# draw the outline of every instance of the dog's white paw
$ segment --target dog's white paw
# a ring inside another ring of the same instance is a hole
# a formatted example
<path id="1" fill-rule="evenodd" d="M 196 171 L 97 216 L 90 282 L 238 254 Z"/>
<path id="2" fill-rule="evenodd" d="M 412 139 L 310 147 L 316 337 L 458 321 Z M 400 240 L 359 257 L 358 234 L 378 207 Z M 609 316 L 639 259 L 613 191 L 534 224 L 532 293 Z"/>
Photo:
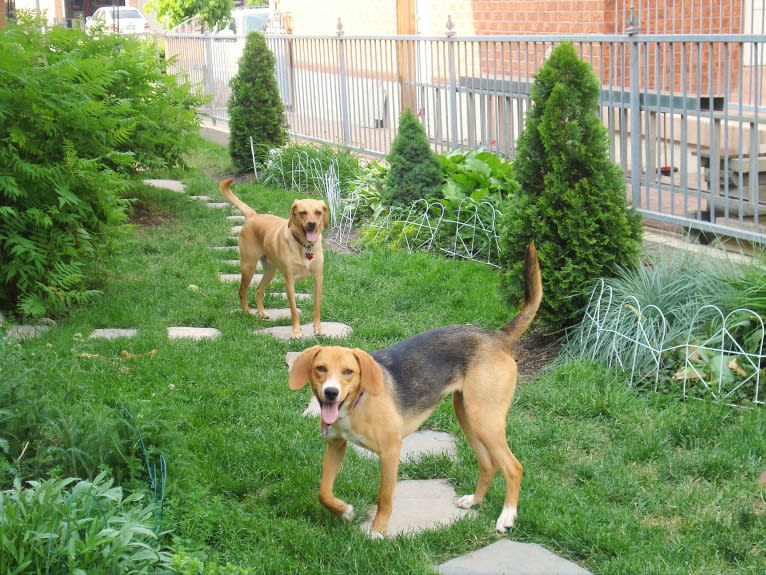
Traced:
<path id="1" fill-rule="evenodd" d="M 469 494 L 471 495 L 467 495 L 457 498 L 456 505 L 460 508 L 465 509 L 469 509 L 475 505 L 475 499 L 473 494 Z"/>
<path id="2" fill-rule="evenodd" d="M 355 514 L 355 509 L 352 505 L 348 505 L 347 509 L 343 513 L 341 516 L 344 519 L 348 521 L 352 520 Z"/>
<path id="3" fill-rule="evenodd" d="M 318 417 L 321 412 L 321 408 L 319 403 L 315 396 L 312 396 L 310 402 L 303 412 L 303 417 Z"/>
<path id="4" fill-rule="evenodd" d="M 369 526 L 364 529 L 365 534 L 370 538 L 373 539 L 384 539 L 385 537 L 383 534 L 377 531 L 372 530 L 371 526 Z"/>
<path id="5" fill-rule="evenodd" d="M 506 533 L 513 527 L 517 516 L 517 509 L 514 507 L 504 507 L 496 523 L 496 531 L 499 533 Z"/>

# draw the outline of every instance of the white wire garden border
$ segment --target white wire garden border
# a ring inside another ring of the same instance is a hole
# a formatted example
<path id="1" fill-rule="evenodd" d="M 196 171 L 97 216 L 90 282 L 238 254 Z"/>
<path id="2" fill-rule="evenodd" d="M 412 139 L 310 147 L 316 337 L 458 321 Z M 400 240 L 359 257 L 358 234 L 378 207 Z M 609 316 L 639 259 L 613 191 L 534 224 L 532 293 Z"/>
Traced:
<path id="1" fill-rule="evenodd" d="M 440 251 L 451 257 L 461 258 L 496 266 L 494 262 L 499 253 L 499 239 L 496 225 L 500 213 L 491 202 L 485 200 L 477 202 L 467 196 L 460 203 L 454 218 L 445 217 L 446 207 L 439 201 L 417 200 L 406 212 L 388 209 L 381 212 L 366 227 L 374 230 L 371 235 L 373 239 L 403 243 L 410 250 Z M 271 154 L 269 169 L 269 182 L 284 189 L 302 192 L 317 192 L 324 198 L 330 212 L 331 228 L 336 230 L 331 242 L 350 250 L 355 225 L 361 197 L 352 194 L 349 198 L 342 199 L 337 160 L 333 159 L 326 170 L 319 160 L 302 151 L 291 154 L 288 167 L 277 150 Z M 446 236 L 441 246 L 436 240 L 442 236 Z"/>
<path id="2" fill-rule="evenodd" d="M 651 384 L 656 392 L 662 387 L 679 384 L 684 398 L 710 399 L 739 407 L 766 404 L 766 397 L 763 386 L 766 375 L 766 356 L 764 352 L 764 320 L 752 310 L 742 308 L 726 313 L 716 306 L 708 304 L 698 308 L 690 324 L 681 332 L 675 331 L 671 336 L 671 326 L 662 310 L 653 305 L 643 306 L 632 296 L 616 301 L 611 287 L 600 279 L 590 297 L 581 328 L 569 348 L 581 350 L 579 359 L 600 359 L 609 367 L 616 367 L 628 375 L 630 385 Z M 760 329 L 760 338 L 756 337 L 754 349 L 748 350 L 732 331 L 744 321 L 751 322 L 756 330 Z M 701 325 L 715 325 L 712 335 L 702 335 Z M 678 356 L 683 360 L 672 374 L 665 373 L 664 366 L 679 365 Z"/>
<path id="3" fill-rule="evenodd" d="M 460 202 L 454 218 L 447 217 L 445 205 L 438 201 L 417 200 L 405 213 L 392 210 L 387 210 L 376 217 L 366 227 L 373 229 L 372 238 L 384 241 L 395 242 L 400 239 L 409 250 L 437 251 L 452 257 L 466 259 L 496 267 L 494 261 L 499 253 L 499 236 L 495 225 L 501 214 L 491 202 L 485 200 L 478 202 L 467 196 Z M 446 242 L 437 240 L 443 237 Z"/>

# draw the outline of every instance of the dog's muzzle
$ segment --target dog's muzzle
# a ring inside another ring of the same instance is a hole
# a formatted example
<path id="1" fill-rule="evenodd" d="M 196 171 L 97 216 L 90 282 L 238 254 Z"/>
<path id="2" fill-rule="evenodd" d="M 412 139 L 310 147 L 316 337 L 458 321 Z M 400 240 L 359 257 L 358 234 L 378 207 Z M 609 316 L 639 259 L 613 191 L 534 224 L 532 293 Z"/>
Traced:
<path id="1" fill-rule="evenodd" d="M 324 400 L 320 399 L 321 413 L 321 420 L 324 425 L 329 426 L 335 423 L 338 417 L 340 406 L 343 404 L 337 402 L 338 397 L 340 392 L 338 388 L 334 387 L 326 387 L 323 391 Z"/>
<path id="2" fill-rule="evenodd" d="M 305 234 L 308 241 L 312 243 L 316 241 L 318 237 L 318 227 L 316 222 L 308 222 L 305 227 Z"/>

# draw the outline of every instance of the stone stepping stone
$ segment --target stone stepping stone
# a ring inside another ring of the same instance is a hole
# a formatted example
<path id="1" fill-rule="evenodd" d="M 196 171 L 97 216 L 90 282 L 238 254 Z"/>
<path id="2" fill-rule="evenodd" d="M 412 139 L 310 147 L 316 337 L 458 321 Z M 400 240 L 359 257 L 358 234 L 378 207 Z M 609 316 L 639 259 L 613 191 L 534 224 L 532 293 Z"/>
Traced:
<path id="1" fill-rule="evenodd" d="M 346 324 L 335 322 L 322 322 L 323 332 L 322 338 L 328 338 L 343 339 L 348 337 L 352 333 L 352 328 Z M 253 331 L 257 335 L 268 335 L 284 341 L 288 341 L 292 339 L 292 325 L 278 326 Z M 314 338 L 313 324 L 309 323 L 301 326 L 302 338 Z"/>
<path id="2" fill-rule="evenodd" d="M 227 283 L 239 283 L 241 277 L 240 273 L 219 273 L 219 281 Z M 255 274 L 250 284 L 255 283 L 256 285 L 260 282 L 262 278 L 262 274 Z"/>
<path id="3" fill-rule="evenodd" d="M 524 543 L 503 539 L 476 551 L 443 563 L 436 568 L 441 575 L 485 575 L 494 574 L 515 575 L 592 575 L 589 571 L 577 565 L 554 554 L 537 544 Z"/>
<path id="4" fill-rule="evenodd" d="M 15 325 L 11 326 L 6 329 L 6 337 L 9 341 L 14 340 L 21 341 L 35 338 L 46 332 L 51 326 L 40 324 L 36 325 L 28 325 L 24 324 L 22 325 Z"/>
<path id="5" fill-rule="evenodd" d="M 209 202 L 213 199 L 206 195 L 192 195 L 194 196 L 189 196 L 190 198 L 191 199 L 204 202 Z"/>
<path id="6" fill-rule="evenodd" d="M 231 235 L 238 235 L 242 229 L 244 227 L 240 225 L 241 226 L 233 226 L 230 231 Z"/>
<path id="7" fill-rule="evenodd" d="M 88 339 L 107 339 L 111 340 L 113 339 L 134 337 L 137 333 L 138 330 L 134 328 L 101 328 L 93 330 Z"/>
<path id="8" fill-rule="evenodd" d="M 312 298 L 311 294 L 304 293 L 296 293 L 296 301 L 306 301 Z M 286 300 L 288 295 L 284 292 L 276 292 L 274 293 L 268 293 L 265 295 L 281 298 Z"/>
<path id="9" fill-rule="evenodd" d="M 405 480 L 397 482 L 393 502 L 393 510 L 388 529 L 388 536 L 393 537 L 400 534 L 416 534 L 422 531 L 449 525 L 462 518 L 476 516 L 476 510 L 458 508 L 455 502 L 457 495 L 452 487 L 446 480 L 434 479 L 430 480 Z M 370 526 L 375 511 L 374 507 L 368 518 L 361 526 L 364 531 L 370 533 Z M 497 574 L 506 572 L 496 569 L 484 572 Z"/>
<path id="10" fill-rule="evenodd" d="M 181 193 L 185 192 L 185 186 L 182 182 L 174 180 L 160 179 L 144 179 L 144 184 L 154 187 L 169 190 L 174 192 Z"/>
<path id="11" fill-rule="evenodd" d="M 212 248 L 219 251 L 221 251 L 234 250 L 239 251 L 239 246 L 237 245 L 231 245 L 229 246 L 219 246 Z"/>
<path id="12" fill-rule="evenodd" d="M 272 321 L 286 319 L 291 319 L 291 312 L 290 308 L 266 308 L 266 312 L 269 316 L 269 319 L 263 321 Z M 250 312 L 251 315 L 257 316 L 257 309 L 251 309 Z M 300 316 L 301 311 L 299 308 L 298 312 Z"/>
<path id="13" fill-rule="evenodd" d="M 209 339 L 214 339 L 220 336 L 221 332 L 215 328 L 185 327 L 167 327 L 167 334 L 169 339 L 192 339 L 196 340 Z"/>
<path id="14" fill-rule="evenodd" d="M 244 215 L 231 215 L 226 217 L 226 219 L 232 221 L 242 221 L 246 220 Z"/>
<path id="15" fill-rule="evenodd" d="M 231 206 L 232 205 L 227 202 L 218 202 L 208 201 L 207 206 L 208 208 L 215 209 L 223 209 L 231 207 Z"/>
<path id="16" fill-rule="evenodd" d="M 410 462 L 419 460 L 424 455 L 444 455 L 454 461 L 457 457 L 457 449 L 455 437 L 448 433 L 425 429 L 413 433 L 404 438 L 400 455 L 400 462 Z M 362 456 L 373 458 L 377 458 L 377 454 L 351 443 L 354 449 Z M 319 406 L 318 401 L 312 395 L 312 402 L 316 403 L 317 417 Z M 304 413 L 313 407 L 311 403 Z"/>

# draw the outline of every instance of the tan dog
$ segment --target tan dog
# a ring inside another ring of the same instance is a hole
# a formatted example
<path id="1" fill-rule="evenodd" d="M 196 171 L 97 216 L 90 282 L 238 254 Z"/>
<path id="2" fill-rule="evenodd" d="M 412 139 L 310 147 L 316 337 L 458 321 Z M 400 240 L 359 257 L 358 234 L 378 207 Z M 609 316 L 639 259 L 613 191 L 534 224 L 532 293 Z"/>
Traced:
<path id="1" fill-rule="evenodd" d="M 239 291 L 241 309 L 249 314 L 249 307 L 247 299 L 249 286 L 256 271 L 258 261 L 262 262 L 263 276 L 256 290 L 256 309 L 260 318 L 269 319 L 263 303 L 265 291 L 279 269 L 283 274 L 288 301 L 291 312 L 293 338 L 301 338 L 300 318 L 296 302 L 295 282 L 313 276 L 313 328 L 316 335 L 322 335 L 320 313 L 323 279 L 323 264 L 322 231 L 328 226 L 329 218 L 327 207 L 322 200 L 308 199 L 295 200 L 292 204 L 289 221 L 271 214 L 259 214 L 235 196 L 231 190 L 232 177 L 220 182 L 220 189 L 224 197 L 246 217 L 239 235 L 240 265 L 241 277 Z"/>
<path id="2" fill-rule="evenodd" d="M 526 296 L 519 313 L 497 331 L 468 325 L 459 325 L 436 329 L 413 336 L 389 348 L 369 354 L 359 349 L 315 346 L 305 350 L 296 359 L 290 371 L 288 385 L 291 390 L 301 389 L 309 381 L 321 407 L 321 431 L 327 442 L 319 494 L 321 503 L 338 515 L 350 520 L 355 508 L 333 495 L 333 487 L 349 440 L 380 455 L 380 481 L 377 513 L 372 523 L 372 531 L 385 535 L 390 518 L 403 438 L 416 430 L 430 415 L 443 397 L 452 392 L 455 413 L 478 462 L 479 478 L 474 493 L 460 498 L 456 504 L 463 509 L 482 503 L 498 467 L 504 476 L 506 489 L 503 510 L 496 522 L 497 532 L 505 532 L 513 526 L 516 515 L 523 468 L 511 452 L 506 439 L 506 417 L 516 388 L 517 366 L 511 355 L 512 348 L 533 321 L 542 298 L 542 284 L 535 246 L 532 242 L 527 249 L 525 260 Z"/>

